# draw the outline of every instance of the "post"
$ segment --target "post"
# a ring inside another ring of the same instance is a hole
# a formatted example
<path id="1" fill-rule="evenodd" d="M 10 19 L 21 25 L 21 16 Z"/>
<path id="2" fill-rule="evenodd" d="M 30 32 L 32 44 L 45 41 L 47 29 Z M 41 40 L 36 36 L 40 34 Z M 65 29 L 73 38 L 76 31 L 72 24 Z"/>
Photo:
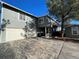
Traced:
<path id="1" fill-rule="evenodd" d="M 45 26 L 45 37 L 45 39 L 47 35 L 46 34 L 47 34 L 47 30 Z"/>

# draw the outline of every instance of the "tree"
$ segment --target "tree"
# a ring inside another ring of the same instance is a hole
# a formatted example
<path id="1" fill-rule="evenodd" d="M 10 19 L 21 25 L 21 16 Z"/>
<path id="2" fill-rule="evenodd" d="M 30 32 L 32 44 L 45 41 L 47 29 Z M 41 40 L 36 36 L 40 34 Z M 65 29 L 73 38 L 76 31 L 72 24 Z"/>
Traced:
<path id="1" fill-rule="evenodd" d="M 32 33 L 35 31 L 36 27 L 35 28 L 36 24 L 36 18 L 34 18 L 30 19 L 30 20 L 25 22 L 25 27 L 23 29 L 25 33 L 24 36 L 26 38 L 30 36 L 30 37 L 34 37 L 32 36 L 36 33 Z"/>
<path id="2" fill-rule="evenodd" d="M 4 31 L 6 27 L 6 26 L 10 24 L 10 20 L 6 20 L 4 19 L 2 20 L 1 29 L 0 30 Z"/>
<path id="3" fill-rule="evenodd" d="M 61 20 L 61 28 L 62 38 L 64 34 L 64 29 L 63 31 L 64 27 L 64 22 L 69 19 L 72 18 L 78 18 L 79 12 L 79 6 L 78 8 L 79 4 L 79 0 L 47 0 L 47 5 L 49 12 L 50 15 L 55 16 L 59 19 L 57 20 Z"/>

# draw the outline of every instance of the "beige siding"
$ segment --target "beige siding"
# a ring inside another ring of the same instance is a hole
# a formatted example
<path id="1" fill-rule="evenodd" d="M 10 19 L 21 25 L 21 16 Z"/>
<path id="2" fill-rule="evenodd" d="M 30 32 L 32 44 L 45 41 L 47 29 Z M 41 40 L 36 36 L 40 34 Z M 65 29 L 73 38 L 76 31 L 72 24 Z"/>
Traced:
<path id="1" fill-rule="evenodd" d="M 12 20 L 10 19 L 17 20 L 18 20 L 18 13 L 9 9 L 5 8 L 3 8 L 3 10 L 4 18 L 8 19 Z"/>
<path id="2" fill-rule="evenodd" d="M 19 17 L 19 12 L 16 12 L 12 10 L 5 8 L 3 8 L 3 17 L 5 20 L 9 20 L 10 22 L 11 23 L 7 25 L 7 27 L 12 28 L 24 28 L 25 24 L 25 21 L 24 20 L 20 20 Z"/>
<path id="3" fill-rule="evenodd" d="M 6 41 L 6 29 L 5 31 L 1 31 L 1 42 L 0 43 L 2 43 Z"/>

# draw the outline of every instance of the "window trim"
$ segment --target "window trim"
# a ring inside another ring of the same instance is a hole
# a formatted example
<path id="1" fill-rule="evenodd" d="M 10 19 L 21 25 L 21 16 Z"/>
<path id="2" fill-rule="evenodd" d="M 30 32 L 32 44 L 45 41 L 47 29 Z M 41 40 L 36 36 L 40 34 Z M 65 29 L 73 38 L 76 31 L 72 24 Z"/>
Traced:
<path id="1" fill-rule="evenodd" d="M 78 28 L 77 26 L 73 26 L 77 29 L 77 34 L 74 34 L 73 31 L 74 30 L 73 27 L 71 27 L 72 35 L 79 35 Z"/>

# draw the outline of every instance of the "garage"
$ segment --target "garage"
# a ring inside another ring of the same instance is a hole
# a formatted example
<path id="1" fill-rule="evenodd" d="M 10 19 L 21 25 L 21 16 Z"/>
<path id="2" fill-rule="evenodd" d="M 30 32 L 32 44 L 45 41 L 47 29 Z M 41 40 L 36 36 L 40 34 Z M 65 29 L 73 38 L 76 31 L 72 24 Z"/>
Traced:
<path id="1" fill-rule="evenodd" d="M 7 28 L 6 31 L 6 41 L 11 41 L 15 40 L 24 39 L 24 30 L 22 29 L 17 29 Z"/>

